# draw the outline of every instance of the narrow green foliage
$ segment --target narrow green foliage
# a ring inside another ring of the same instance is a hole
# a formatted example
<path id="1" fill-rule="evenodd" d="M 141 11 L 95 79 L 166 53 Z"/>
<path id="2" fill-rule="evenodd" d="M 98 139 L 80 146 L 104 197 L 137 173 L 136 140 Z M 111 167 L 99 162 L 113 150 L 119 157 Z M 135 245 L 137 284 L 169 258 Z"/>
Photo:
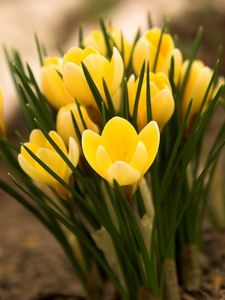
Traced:
<path id="1" fill-rule="evenodd" d="M 134 126 L 137 126 L 137 118 L 138 110 L 139 100 L 141 92 L 143 82 L 145 73 L 145 61 L 144 61 L 142 66 L 139 78 L 137 90 L 135 98 L 133 113 L 133 122 Z"/>
<path id="2" fill-rule="evenodd" d="M 111 58 L 113 51 L 110 41 L 110 37 L 107 30 L 107 27 L 102 17 L 100 17 L 99 21 L 100 25 L 103 35 L 105 43 L 107 50 L 107 55 L 110 59 Z"/>

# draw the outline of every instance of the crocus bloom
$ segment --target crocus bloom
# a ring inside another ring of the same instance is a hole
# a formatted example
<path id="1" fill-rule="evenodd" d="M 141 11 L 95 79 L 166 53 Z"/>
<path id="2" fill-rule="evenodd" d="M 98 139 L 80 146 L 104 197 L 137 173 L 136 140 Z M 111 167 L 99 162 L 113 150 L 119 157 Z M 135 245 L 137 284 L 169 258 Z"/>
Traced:
<path id="1" fill-rule="evenodd" d="M 170 84 L 167 77 L 164 73 L 159 73 L 155 74 L 151 72 L 149 76 L 150 80 L 150 87 L 151 103 L 152 119 L 156 121 L 161 130 L 171 117 L 174 111 L 174 101 L 171 89 Z M 137 119 L 137 124 L 139 129 L 142 129 L 147 123 L 147 105 L 146 101 L 147 77 L 145 73 L 142 85 L 138 104 Z M 134 75 L 132 75 L 128 81 L 128 86 L 129 106 L 131 115 L 133 115 L 135 100 L 136 95 L 139 81 L 139 77 L 136 81 Z"/>
<path id="2" fill-rule="evenodd" d="M 56 125 L 57 131 L 67 145 L 68 145 L 69 142 L 69 138 L 72 137 L 79 143 L 79 141 L 75 131 L 74 126 L 72 119 L 71 112 L 72 112 L 79 128 L 80 133 L 82 133 L 85 129 L 82 122 L 76 103 L 72 103 L 62 107 L 59 111 L 57 117 Z M 85 108 L 86 107 L 80 106 L 80 109 L 84 120 L 87 127 L 88 128 L 96 132 L 98 132 L 98 128 L 96 124 L 92 122 Z"/>
<path id="3" fill-rule="evenodd" d="M 69 103 L 74 102 L 73 98 L 68 91 L 60 75 L 62 63 L 62 59 L 61 59 L 57 57 L 46 57 L 43 61 L 43 66 L 41 69 L 41 79 L 40 77 L 41 83 L 42 91 L 48 101 L 51 105 L 57 109 Z"/>
<path id="4" fill-rule="evenodd" d="M 31 132 L 29 142 L 25 143 L 24 145 L 31 150 L 34 154 L 63 180 L 68 183 L 72 172 L 71 170 L 52 145 L 49 142 L 40 130 L 35 129 Z M 58 192 L 63 195 L 65 195 L 65 190 L 63 186 L 51 175 L 34 159 L 22 145 L 20 153 L 18 156 L 18 160 L 20 165 L 24 172 L 28 175 L 35 181 L 42 184 L 45 184 L 53 188 Z M 68 158 L 74 166 L 77 166 L 79 159 L 79 150 L 78 146 L 76 142 L 73 138 L 70 138 L 69 145 L 69 151 L 67 151 L 66 147 L 61 137 L 54 131 L 50 131 L 49 135 L 61 150 Z"/>
<path id="5" fill-rule="evenodd" d="M 189 116 L 190 121 L 199 110 L 205 94 L 213 74 L 213 70 L 206 66 L 205 66 L 203 62 L 198 60 L 193 61 L 186 85 L 183 97 L 181 104 L 181 113 L 182 119 L 186 112 L 188 105 L 192 99 L 192 105 L 191 110 Z M 207 108 L 208 103 L 210 99 L 214 97 L 220 85 L 220 83 L 212 87 L 204 104 L 203 111 Z M 185 76 L 186 71 L 189 61 L 184 61 L 181 71 L 180 85 L 182 85 L 183 80 Z"/>
<path id="6" fill-rule="evenodd" d="M 111 39 L 112 39 L 111 42 L 118 48 L 120 52 L 124 51 L 124 57 L 125 65 L 128 65 L 130 58 L 131 50 L 132 46 L 128 39 L 124 36 L 120 30 L 114 27 L 110 26 L 108 29 L 108 33 Z M 102 30 L 92 30 L 84 39 L 83 43 L 85 47 L 90 46 L 94 48 L 99 51 L 102 55 L 106 56 L 107 54 L 107 48 L 105 42 L 104 36 Z M 122 41 L 123 39 L 123 43 L 122 45 Z"/>
<path id="7" fill-rule="evenodd" d="M 144 35 L 140 38 L 135 46 L 133 54 L 133 66 L 136 74 L 139 75 L 144 61 L 149 62 L 150 69 L 152 72 L 157 55 L 157 51 L 159 44 L 161 34 L 161 30 L 157 28 L 153 28 L 153 29 L 146 31 Z M 167 76 L 170 70 L 171 58 L 174 57 L 174 82 L 177 83 L 179 78 L 179 74 L 182 63 L 182 55 L 180 50 L 175 47 L 174 42 L 170 34 L 164 33 L 161 41 L 155 72 L 164 72 Z"/>
<path id="8" fill-rule="evenodd" d="M 123 62 L 120 54 L 116 48 L 113 48 L 113 54 L 111 60 L 107 60 L 104 56 L 99 53 L 93 48 L 89 47 L 82 49 L 74 47 L 69 50 L 65 55 L 63 59 L 64 63 L 63 73 L 63 77 L 66 85 L 72 96 L 75 97 L 80 104 L 86 107 L 90 107 L 97 108 L 97 104 L 86 80 L 86 79 L 81 65 L 82 61 L 87 68 L 104 101 L 106 101 L 103 85 L 103 78 L 105 79 L 107 86 L 112 97 L 118 89 L 122 81 L 123 76 L 124 68 Z"/>
<path id="9" fill-rule="evenodd" d="M 124 186 L 135 185 L 147 171 L 155 159 L 158 149 L 160 136 L 158 127 L 156 122 L 152 121 L 138 134 L 132 125 L 127 120 L 120 117 L 115 117 L 108 121 L 103 130 L 101 136 L 91 130 L 85 130 L 82 137 L 82 146 L 85 157 L 92 168 L 101 176 L 111 184 L 116 180 L 120 186 Z"/>
<path id="10" fill-rule="evenodd" d="M 4 122 L 3 106 L 3 98 L 1 88 L 0 90 L 0 134 L 4 136 L 5 136 L 6 132 L 5 121 Z"/>

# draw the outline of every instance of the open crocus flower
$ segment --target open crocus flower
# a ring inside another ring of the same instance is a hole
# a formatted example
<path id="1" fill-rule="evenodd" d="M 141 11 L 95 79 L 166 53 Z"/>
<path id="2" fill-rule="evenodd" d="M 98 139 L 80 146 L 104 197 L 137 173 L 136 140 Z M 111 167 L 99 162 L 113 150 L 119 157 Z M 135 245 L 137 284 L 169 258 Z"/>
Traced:
<path id="1" fill-rule="evenodd" d="M 107 60 L 104 56 L 99 53 L 93 48 L 89 47 L 82 49 L 74 47 L 69 50 L 65 55 L 63 59 L 64 66 L 63 69 L 63 77 L 66 85 L 72 96 L 76 98 L 79 103 L 84 106 L 90 108 L 97 108 L 97 104 L 86 80 L 86 79 L 81 65 L 82 61 L 88 70 L 104 101 L 106 101 L 103 85 L 103 77 L 107 85 L 109 91 L 112 97 L 117 91 L 122 81 L 123 76 L 124 68 L 123 62 L 120 54 L 116 48 L 113 48 L 113 54 L 111 60 Z"/>
<path id="2" fill-rule="evenodd" d="M 43 66 L 41 69 L 41 78 L 40 78 L 42 90 L 43 93 L 50 104 L 57 109 L 69 103 L 74 102 L 73 98 L 68 91 L 59 73 L 61 72 L 62 63 L 62 59 L 61 59 L 57 57 L 46 57 L 43 61 Z"/>
<path id="3" fill-rule="evenodd" d="M 181 104 L 181 117 L 184 117 L 189 104 L 192 99 L 192 105 L 191 110 L 189 116 L 189 120 L 192 120 L 200 108 L 209 84 L 211 80 L 213 73 L 212 69 L 206 66 L 205 66 L 203 62 L 199 60 L 193 61 L 186 85 Z M 219 81 L 217 85 L 213 86 L 209 92 L 203 108 L 203 112 L 207 107 L 208 103 L 215 95 L 219 88 L 222 83 Z M 184 61 L 181 71 L 180 84 L 181 85 L 185 76 L 186 71 L 188 66 L 189 61 Z"/>
<path id="4" fill-rule="evenodd" d="M 0 91 L 0 134 L 4 136 L 6 135 L 6 130 L 4 118 L 3 109 L 3 98 L 1 88 Z"/>
<path id="5" fill-rule="evenodd" d="M 63 139 L 67 146 L 69 142 L 69 138 L 72 137 L 79 143 L 79 141 L 78 137 L 77 137 L 72 118 L 71 113 L 72 112 L 79 128 L 80 133 L 82 133 L 85 129 L 80 116 L 76 103 L 72 103 L 62 107 L 59 111 L 57 117 L 56 125 L 57 131 Z M 80 106 L 81 113 L 85 123 L 85 124 L 89 130 L 90 129 L 96 132 L 98 132 L 98 128 L 96 124 L 91 120 L 85 108 L 86 107 Z"/>
<path id="6" fill-rule="evenodd" d="M 111 184 L 113 184 L 113 180 L 116 180 L 120 186 L 124 186 L 135 185 L 147 171 L 155 159 L 158 149 L 160 136 L 158 127 L 156 122 L 152 121 L 138 134 L 132 125 L 127 120 L 120 117 L 115 117 L 108 121 L 103 130 L 101 136 L 90 130 L 85 130 L 82 137 L 82 146 L 85 158 L 94 170 Z"/>
<path id="7" fill-rule="evenodd" d="M 133 66 L 136 74 L 139 75 L 144 61 L 149 62 L 150 70 L 152 71 L 154 66 L 157 55 L 157 51 L 160 39 L 161 34 L 161 30 L 157 28 L 153 28 L 153 29 L 146 31 L 144 35 L 140 38 L 135 46 L 133 54 Z M 177 83 L 179 78 L 180 69 L 182 64 L 182 54 L 180 50 L 175 47 L 174 42 L 171 35 L 164 33 L 161 42 L 159 50 L 157 62 L 155 72 L 162 72 L 168 75 L 170 68 L 171 60 L 173 56 L 174 59 L 174 82 Z"/>
<path id="8" fill-rule="evenodd" d="M 151 107 L 152 115 L 152 119 L 156 121 L 161 130 L 171 117 L 174 111 L 174 106 L 175 106 L 173 97 L 169 81 L 167 77 L 164 73 L 159 73 L 155 74 L 151 72 L 149 76 L 150 80 Z M 140 131 L 147 123 L 147 110 L 146 95 L 147 83 L 146 85 L 147 77 L 145 73 L 142 85 L 138 104 L 137 119 L 137 124 Z M 136 81 L 134 75 L 132 75 L 128 81 L 128 86 L 129 106 L 131 115 L 133 115 L 135 100 L 136 95 L 139 81 L 139 77 Z"/>
<path id="9" fill-rule="evenodd" d="M 126 37 L 124 37 L 123 33 L 118 29 L 114 27 L 110 26 L 108 29 L 108 33 L 110 37 L 113 40 L 111 40 L 119 50 L 120 52 L 124 51 L 124 59 L 125 65 L 128 65 L 130 58 L 132 45 Z M 107 54 L 107 49 L 104 37 L 102 30 L 92 30 L 84 39 L 83 43 L 85 47 L 91 46 L 92 47 L 98 50 L 102 55 L 106 56 Z"/>
<path id="10" fill-rule="evenodd" d="M 25 146 L 31 150 L 34 154 L 63 180 L 68 183 L 71 175 L 72 171 L 58 153 L 49 142 L 40 130 L 35 129 L 30 133 L 30 138 L 28 143 L 24 143 Z M 18 156 L 18 160 L 20 165 L 24 172 L 32 178 L 36 182 L 41 184 L 45 184 L 55 189 L 61 195 L 66 195 L 66 192 L 63 186 L 51 175 L 30 155 L 22 144 L 20 153 Z M 77 166 L 79 159 L 79 150 L 78 146 L 76 142 L 73 138 L 70 138 L 69 145 L 69 151 L 67 151 L 66 147 L 61 137 L 54 131 L 50 131 L 49 135 L 61 150 L 68 158 L 74 166 Z"/>

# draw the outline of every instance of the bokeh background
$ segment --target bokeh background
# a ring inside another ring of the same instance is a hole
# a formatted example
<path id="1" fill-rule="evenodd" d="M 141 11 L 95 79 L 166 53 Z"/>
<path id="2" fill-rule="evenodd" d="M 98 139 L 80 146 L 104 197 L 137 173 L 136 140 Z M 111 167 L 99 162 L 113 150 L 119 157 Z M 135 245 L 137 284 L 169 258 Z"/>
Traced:
<path id="1" fill-rule="evenodd" d="M 184 52 L 188 52 L 198 27 L 203 24 L 205 31 L 200 55 L 208 65 L 214 66 L 218 44 L 225 44 L 225 0 L 128 0 L 4 0 L 0 0 L 0 45 L 17 48 L 25 59 L 31 64 L 38 79 L 39 66 L 37 53 L 34 41 L 34 31 L 47 46 L 49 54 L 56 54 L 56 44 L 58 44 L 65 50 L 78 43 L 78 26 L 83 23 L 85 32 L 98 25 L 98 16 L 102 15 L 107 20 L 112 20 L 114 25 L 120 27 L 131 40 L 138 26 L 142 26 L 143 30 L 147 27 L 147 12 L 151 13 L 153 24 L 160 27 L 165 17 L 169 17 L 173 33 L 178 35 L 179 41 L 183 43 Z M 82 291 L 76 281 L 75 277 L 60 248 L 44 228 L 29 214 L 13 200 L 0 193 L 0 300 L 77 299 L 74 295 L 81 295 Z M 4 111 L 9 128 L 14 129 L 20 121 L 21 115 L 15 93 L 5 61 L 3 51 L 0 51 L 0 84 L 3 90 L 5 101 Z M 219 112 L 219 123 L 224 117 L 224 113 Z M 223 62 L 221 73 L 225 73 L 225 66 Z M 1 166 L 1 177 L 4 172 Z M 215 125 L 211 130 L 213 135 Z M 225 245 L 221 246 L 225 250 Z M 223 55 L 225 61 L 225 53 Z"/>

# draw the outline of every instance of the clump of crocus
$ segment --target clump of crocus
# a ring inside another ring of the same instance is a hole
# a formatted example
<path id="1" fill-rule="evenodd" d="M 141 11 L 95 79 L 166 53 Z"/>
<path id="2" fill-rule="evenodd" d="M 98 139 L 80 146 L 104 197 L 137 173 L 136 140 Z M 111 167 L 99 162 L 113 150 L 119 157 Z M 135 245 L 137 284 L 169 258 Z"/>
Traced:
<path id="1" fill-rule="evenodd" d="M 65 195 L 65 190 L 63 186 L 36 161 L 34 157 L 32 157 L 27 148 L 39 159 L 48 167 L 58 176 L 68 184 L 72 171 L 70 168 L 40 130 L 34 129 L 30 135 L 29 142 L 25 143 L 21 146 L 21 150 L 18 156 L 18 160 L 20 165 L 24 172 L 32 178 L 35 182 L 48 185 L 54 189 L 62 195 Z M 49 134 L 50 137 L 60 149 L 68 158 L 75 167 L 77 166 L 79 159 L 79 149 L 77 144 L 75 140 L 71 137 L 69 143 L 69 150 L 67 151 L 66 147 L 61 137 L 54 131 L 50 131 Z"/>
<path id="2" fill-rule="evenodd" d="M 125 37 L 121 30 L 118 29 L 112 26 L 107 27 L 108 31 L 109 39 L 113 47 L 115 45 L 120 52 L 123 52 L 125 65 L 128 65 L 130 58 L 132 45 L 129 40 Z M 103 33 L 102 30 L 92 30 L 88 35 L 84 37 L 83 43 L 85 47 L 91 46 L 92 47 L 99 51 L 102 55 L 107 56 L 107 48 L 105 38 Z"/>
<path id="3" fill-rule="evenodd" d="M 152 119 L 156 121 L 160 129 L 168 122 L 172 115 L 174 111 L 174 100 L 169 81 L 167 77 L 164 73 L 159 73 L 155 74 L 151 72 L 149 76 L 150 81 L 149 84 L 150 88 L 151 104 Z M 137 124 L 140 131 L 147 123 L 147 75 L 145 74 L 142 85 L 138 104 L 137 117 Z M 135 80 L 134 74 L 128 79 L 128 84 L 129 106 L 131 115 L 134 115 L 135 100 L 137 92 L 139 82 L 139 78 Z"/>
<path id="4" fill-rule="evenodd" d="M 41 78 L 40 78 L 42 90 L 43 93 L 50 104 L 57 109 L 61 107 L 74 101 L 73 97 L 71 96 L 66 87 L 61 75 L 60 74 L 62 70 L 62 59 L 58 57 L 46 57 L 43 61 L 43 65 L 41 69 Z"/>
<path id="5" fill-rule="evenodd" d="M 112 97 L 117 91 L 121 84 L 123 76 L 124 70 L 124 66 L 123 61 L 119 52 L 116 48 L 113 48 L 113 52 L 111 60 L 107 59 L 93 48 L 89 47 L 82 49 L 74 47 L 69 50 L 64 56 L 63 61 L 64 66 L 63 69 L 63 78 L 66 85 L 72 96 L 82 105 L 90 109 L 91 108 L 98 110 L 97 104 L 93 94 L 89 86 L 82 68 L 82 63 L 85 65 L 93 80 L 104 102 L 107 103 L 104 89 L 103 84 L 103 79 L 104 79 L 108 88 L 109 92 Z"/>
<path id="6" fill-rule="evenodd" d="M 6 135 L 6 130 L 4 118 L 3 107 L 3 97 L 1 89 L 0 90 L 0 134 L 4 136 Z"/>
<path id="7" fill-rule="evenodd" d="M 114 117 L 106 123 L 101 136 L 91 130 L 84 131 L 82 138 L 82 146 L 85 158 L 94 170 L 111 184 L 116 180 L 120 186 L 124 186 L 135 185 L 142 177 L 150 167 L 156 157 L 159 145 L 160 136 L 158 127 L 156 122 L 152 121 L 145 126 L 138 135 L 136 131 L 130 122 L 120 117 Z"/>
<path id="8" fill-rule="evenodd" d="M 175 47 L 174 42 L 170 34 L 166 33 L 162 33 L 162 31 L 158 28 L 154 28 L 147 31 L 140 38 L 135 46 L 133 54 L 133 67 L 137 75 L 139 75 L 141 71 L 142 65 L 144 61 L 149 62 L 150 70 L 156 72 L 162 72 L 168 75 L 169 73 L 171 62 L 172 56 L 174 59 L 174 82 L 177 83 L 179 78 L 179 74 L 182 63 L 182 54 L 180 50 Z"/>
<path id="9" fill-rule="evenodd" d="M 72 113 L 74 117 L 80 133 L 82 133 L 85 129 L 84 125 L 85 126 L 89 129 L 90 129 L 98 133 L 98 127 L 90 118 L 85 108 L 86 107 L 80 106 L 80 114 L 79 112 L 77 103 L 72 103 L 62 107 L 61 108 L 58 112 L 57 116 L 56 125 L 57 131 L 67 145 L 68 145 L 70 137 L 73 137 L 79 144 L 79 138 L 75 129 L 71 113 Z"/>
<path id="10" fill-rule="evenodd" d="M 213 75 L 212 69 L 206 66 L 205 66 L 203 62 L 199 60 L 196 60 L 192 62 L 190 71 L 181 102 L 181 115 L 183 119 L 189 104 L 192 100 L 192 104 L 189 116 L 189 120 L 192 120 L 193 118 L 199 110 L 203 101 L 209 85 Z M 215 95 L 219 88 L 220 84 L 216 85 L 212 85 L 212 86 L 205 100 L 202 112 L 204 112 L 209 102 Z M 182 66 L 180 81 L 180 85 L 183 82 L 185 75 L 189 62 L 185 61 Z"/>

